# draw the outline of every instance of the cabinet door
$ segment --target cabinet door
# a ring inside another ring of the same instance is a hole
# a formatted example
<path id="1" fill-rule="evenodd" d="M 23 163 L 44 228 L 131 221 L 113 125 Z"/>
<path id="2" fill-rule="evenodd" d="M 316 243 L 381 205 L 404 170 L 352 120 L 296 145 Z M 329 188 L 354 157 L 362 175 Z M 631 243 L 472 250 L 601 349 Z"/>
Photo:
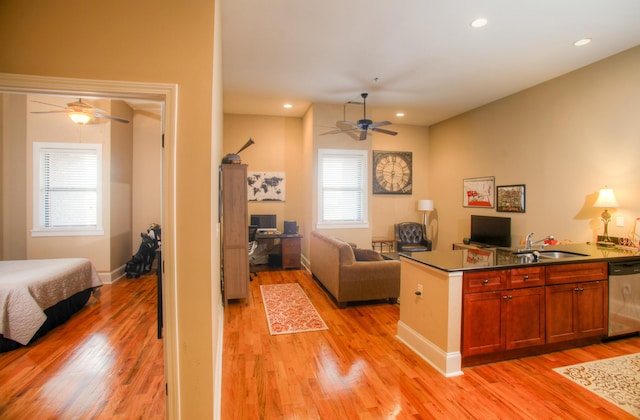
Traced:
<path id="1" fill-rule="evenodd" d="M 580 284 L 576 295 L 577 299 L 577 317 L 576 324 L 578 337 L 586 337 L 602 335 L 606 335 L 608 330 L 608 281 L 599 281 Z"/>
<path id="2" fill-rule="evenodd" d="M 577 328 L 575 322 L 577 309 L 575 307 L 576 303 L 574 295 L 577 285 L 573 284 L 565 284 L 567 285 L 550 286 L 546 286 L 546 339 L 547 343 L 551 343 L 575 339 L 577 334 Z"/>
<path id="3" fill-rule="evenodd" d="M 505 291 L 503 296 L 504 308 L 504 315 L 506 327 L 506 335 L 505 340 L 507 349 L 513 349 L 545 344 L 545 294 L 544 287 L 534 287 L 532 288 L 520 289 Z"/>
<path id="4" fill-rule="evenodd" d="M 504 341 L 504 327 L 502 313 L 503 292 L 497 292 L 475 293 L 464 295 L 463 300 L 462 350 L 463 356 L 468 356 L 493 352 L 503 350 L 505 346 Z"/>
<path id="5" fill-rule="evenodd" d="M 551 286 L 546 287 L 546 314 L 547 342 L 550 343 L 601 335 L 606 335 L 608 326 L 608 281 L 589 282 Z"/>

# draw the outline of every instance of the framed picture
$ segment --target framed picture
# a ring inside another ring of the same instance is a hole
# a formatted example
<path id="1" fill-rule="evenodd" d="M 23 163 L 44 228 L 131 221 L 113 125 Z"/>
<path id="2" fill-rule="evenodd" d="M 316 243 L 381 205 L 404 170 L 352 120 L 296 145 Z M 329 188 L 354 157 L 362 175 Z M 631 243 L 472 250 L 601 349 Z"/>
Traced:
<path id="1" fill-rule="evenodd" d="M 373 150 L 373 156 L 372 189 L 373 194 L 412 194 L 412 152 L 384 151 Z"/>
<path id="2" fill-rule="evenodd" d="M 250 172 L 247 174 L 248 190 L 248 201 L 285 201 L 285 172 Z"/>
<path id="3" fill-rule="evenodd" d="M 497 186 L 496 192 L 497 198 L 497 206 L 496 210 L 499 212 L 510 212 L 525 213 L 525 185 L 523 184 L 517 185 Z"/>
<path id="4" fill-rule="evenodd" d="M 481 177 L 477 178 L 468 178 L 463 180 L 463 207 L 484 208 L 493 208 L 495 200 L 494 192 L 495 190 L 495 177 Z"/>

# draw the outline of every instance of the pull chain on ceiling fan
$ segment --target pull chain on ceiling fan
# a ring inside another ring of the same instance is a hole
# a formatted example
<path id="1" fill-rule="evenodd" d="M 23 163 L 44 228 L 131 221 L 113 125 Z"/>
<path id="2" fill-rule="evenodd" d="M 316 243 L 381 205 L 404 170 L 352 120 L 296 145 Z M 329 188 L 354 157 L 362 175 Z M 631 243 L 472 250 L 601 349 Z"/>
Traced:
<path id="1" fill-rule="evenodd" d="M 397 132 L 379 128 L 382 126 L 391 125 L 392 123 L 388 121 L 374 122 L 366 117 L 366 98 L 368 97 L 368 93 L 361 93 L 361 97 L 363 98 L 363 106 L 364 110 L 363 119 L 354 122 L 344 121 L 343 124 L 352 126 L 354 128 L 340 129 L 324 134 L 337 134 L 339 133 L 360 130 L 359 141 L 366 140 L 368 131 L 377 132 L 393 136 L 397 135 Z"/>

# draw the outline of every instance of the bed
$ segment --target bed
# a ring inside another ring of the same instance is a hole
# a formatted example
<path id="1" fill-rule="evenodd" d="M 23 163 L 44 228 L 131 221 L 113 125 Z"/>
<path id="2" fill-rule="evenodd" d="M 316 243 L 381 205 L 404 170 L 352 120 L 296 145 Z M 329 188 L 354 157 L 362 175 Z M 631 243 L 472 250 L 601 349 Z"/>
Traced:
<path id="1" fill-rule="evenodd" d="M 91 261 L 84 258 L 63 258 L 59 259 L 48 259 L 0 261 L 0 352 L 8 351 L 32 343 L 51 329 L 63 323 L 86 304 L 92 293 L 98 298 L 102 283 Z"/>

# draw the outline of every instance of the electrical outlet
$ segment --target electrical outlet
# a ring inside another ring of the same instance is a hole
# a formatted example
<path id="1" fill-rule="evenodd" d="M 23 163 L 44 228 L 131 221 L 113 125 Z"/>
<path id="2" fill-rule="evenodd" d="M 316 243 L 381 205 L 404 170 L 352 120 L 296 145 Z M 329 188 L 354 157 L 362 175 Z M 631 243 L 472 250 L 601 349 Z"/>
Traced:
<path id="1" fill-rule="evenodd" d="M 419 297 L 422 297 L 423 295 L 423 286 L 422 284 L 418 284 L 417 287 L 417 292 Z"/>
<path id="2" fill-rule="evenodd" d="M 628 283 L 627 283 L 623 285 L 623 295 L 630 295 L 631 293 L 631 285 Z"/>

